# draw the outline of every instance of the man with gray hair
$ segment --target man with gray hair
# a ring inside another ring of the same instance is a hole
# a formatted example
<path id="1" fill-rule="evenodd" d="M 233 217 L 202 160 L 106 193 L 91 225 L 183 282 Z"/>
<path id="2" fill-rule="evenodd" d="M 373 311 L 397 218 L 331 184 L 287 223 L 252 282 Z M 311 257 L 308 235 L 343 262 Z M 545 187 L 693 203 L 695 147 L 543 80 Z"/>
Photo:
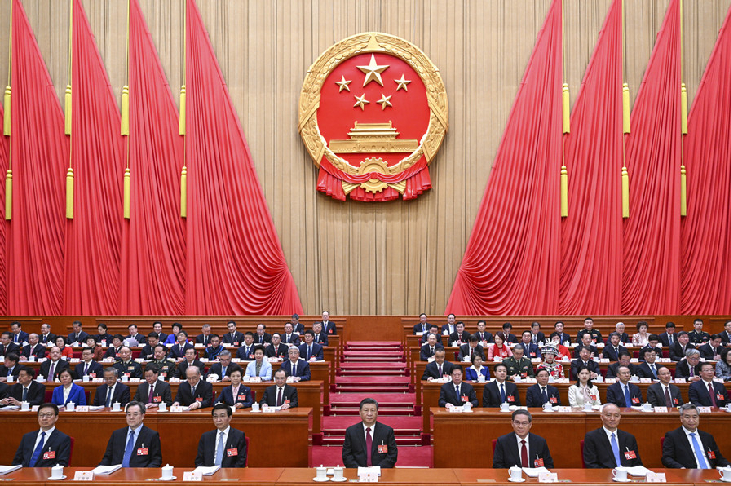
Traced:
<path id="1" fill-rule="evenodd" d="M 119 403 L 123 406 L 130 402 L 130 390 L 128 386 L 118 381 L 118 372 L 116 368 L 112 367 L 108 367 L 104 369 L 104 384 L 100 386 L 96 389 L 93 402 L 93 406 L 99 406 L 112 407 L 113 403 Z"/>
<path id="2" fill-rule="evenodd" d="M 555 466 L 545 439 L 529 432 L 532 426 L 532 416 L 527 409 L 519 409 L 514 411 L 511 417 L 511 422 L 514 432 L 502 436 L 497 439 L 493 457 L 493 468 L 527 467 L 531 468 L 544 466 L 551 469 Z"/>
<path id="3" fill-rule="evenodd" d="M 620 408 L 615 403 L 607 403 L 602 408 L 600 417 L 603 423 L 602 427 L 585 434 L 583 454 L 586 468 L 604 468 L 609 469 L 622 466 L 629 467 L 643 465 L 636 440 L 632 434 L 618 429 L 621 418 Z"/>
<path id="4" fill-rule="evenodd" d="M 231 363 L 232 357 L 230 351 L 224 349 L 218 356 L 218 361 L 213 363 L 210 368 L 207 376 L 215 375 L 218 377 L 216 381 L 230 382 L 230 373 L 235 370 L 243 372 L 242 368 L 236 363 Z"/>
<path id="5" fill-rule="evenodd" d="M 201 372 L 198 366 L 192 365 L 187 367 L 186 372 L 186 382 L 180 382 L 173 406 L 179 405 L 187 407 L 192 410 L 211 407 L 213 402 L 213 389 L 211 384 L 201 379 Z"/>
<path id="6" fill-rule="evenodd" d="M 306 360 L 300 358 L 299 348 L 291 347 L 288 352 L 288 359 L 282 363 L 281 368 L 286 372 L 287 376 L 292 376 L 295 381 L 310 381 L 311 377 L 311 373 L 309 365 Z"/>
<path id="7" fill-rule="evenodd" d="M 696 349 L 687 349 L 684 358 L 677 363 L 676 370 L 675 378 L 684 378 L 688 381 L 692 382 L 699 381 L 701 369 L 700 364 L 700 352 Z"/>
<path id="8" fill-rule="evenodd" d="M 666 468 L 703 469 L 713 469 L 730 465 L 729 461 L 724 458 L 712 435 L 706 432 L 698 430 L 700 416 L 695 405 L 688 403 L 680 406 L 680 419 L 682 426 L 665 434 L 662 457 L 661 461 Z"/>

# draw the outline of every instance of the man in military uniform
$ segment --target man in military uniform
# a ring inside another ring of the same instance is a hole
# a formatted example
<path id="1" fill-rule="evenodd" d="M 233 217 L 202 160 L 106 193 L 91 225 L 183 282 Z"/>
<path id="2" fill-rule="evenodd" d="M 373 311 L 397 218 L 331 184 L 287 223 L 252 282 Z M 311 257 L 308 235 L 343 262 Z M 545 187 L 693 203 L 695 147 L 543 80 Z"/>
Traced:
<path id="1" fill-rule="evenodd" d="M 515 346 L 513 350 L 513 356 L 505 359 L 503 362 L 506 366 L 507 370 L 507 376 L 512 377 L 518 375 L 522 378 L 530 377 L 534 377 L 534 373 L 531 361 L 530 359 L 524 356 L 524 348 L 520 346 Z"/>
<path id="2" fill-rule="evenodd" d="M 141 365 L 135 361 L 131 359 L 131 351 L 129 347 L 123 345 L 118 354 L 118 361 L 113 365 L 118 371 L 118 376 L 123 377 L 126 375 L 129 378 L 143 378 L 143 371 Z"/>
<path id="3" fill-rule="evenodd" d="M 703 321 L 700 319 L 695 319 L 693 323 L 694 329 L 695 330 L 688 332 L 689 342 L 697 348 L 701 344 L 708 342 L 710 339 L 710 334 L 703 331 Z"/>
<path id="4" fill-rule="evenodd" d="M 150 362 L 157 365 L 159 369 L 159 377 L 167 382 L 174 375 L 175 367 L 175 362 L 167 358 L 167 350 L 163 344 L 157 344 L 154 349 L 154 359 Z"/>
<path id="5" fill-rule="evenodd" d="M 593 343 L 595 344 L 601 342 L 603 342 L 601 333 L 597 330 L 593 328 L 594 322 L 592 318 L 588 317 L 584 320 L 584 329 L 581 329 L 577 334 L 577 342 L 581 342 L 583 334 L 590 334 Z"/>

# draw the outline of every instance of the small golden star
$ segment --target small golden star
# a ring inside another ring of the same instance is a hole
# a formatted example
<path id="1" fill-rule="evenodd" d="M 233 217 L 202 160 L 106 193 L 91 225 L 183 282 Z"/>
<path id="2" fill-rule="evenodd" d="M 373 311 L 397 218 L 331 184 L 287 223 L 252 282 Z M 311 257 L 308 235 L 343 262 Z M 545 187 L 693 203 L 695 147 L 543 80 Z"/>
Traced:
<path id="1" fill-rule="evenodd" d="M 355 96 L 356 100 L 356 102 L 353 106 L 353 107 L 357 107 L 359 106 L 364 112 L 365 106 L 365 105 L 371 103 L 365 99 L 365 94 L 364 94 L 360 96 Z"/>
<path id="2" fill-rule="evenodd" d="M 376 102 L 382 104 L 382 111 L 383 109 L 384 111 L 387 106 L 392 107 L 392 104 L 390 100 L 392 96 L 385 96 L 383 93 L 381 99 Z"/>
<path id="3" fill-rule="evenodd" d="M 410 80 L 406 80 L 405 81 L 404 76 L 403 73 L 400 79 L 393 80 L 398 84 L 396 91 L 397 91 L 403 88 L 406 91 L 408 91 L 408 87 L 407 85 L 411 82 Z"/>
<path id="4" fill-rule="evenodd" d="M 334 83 L 339 86 L 339 92 L 340 92 L 344 89 L 348 91 L 351 91 L 348 85 L 352 82 L 350 80 L 346 80 L 343 75 L 342 77 L 341 75 L 341 81 Z"/>
<path id="5" fill-rule="evenodd" d="M 390 66 L 388 65 L 378 65 L 375 59 L 374 55 L 372 55 L 368 66 L 356 66 L 366 75 L 365 80 L 363 86 L 365 86 L 371 81 L 376 81 L 379 85 L 383 86 L 381 74 L 384 71 Z"/>

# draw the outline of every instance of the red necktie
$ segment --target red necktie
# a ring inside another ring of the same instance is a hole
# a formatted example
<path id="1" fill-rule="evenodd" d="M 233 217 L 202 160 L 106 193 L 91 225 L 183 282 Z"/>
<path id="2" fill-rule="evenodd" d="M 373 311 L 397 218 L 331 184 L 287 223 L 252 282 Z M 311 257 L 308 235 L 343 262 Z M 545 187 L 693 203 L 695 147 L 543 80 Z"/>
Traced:
<path id="1" fill-rule="evenodd" d="M 282 405 L 282 392 L 280 387 L 277 394 L 276 406 L 279 407 Z"/>
<path id="2" fill-rule="evenodd" d="M 666 405 L 668 408 L 672 408 L 672 403 L 669 391 L 669 386 L 666 386 L 665 389 L 665 397 Z"/>
<path id="3" fill-rule="evenodd" d="M 525 440 L 521 440 L 521 459 L 522 467 L 529 467 L 528 456 L 528 454 Z"/>
<path id="4" fill-rule="evenodd" d="M 372 466 L 372 443 L 373 445 L 372 439 L 371 432 L 370 434 L 371 428 L 367 426 L 366 431 L 366 438 L 367 460 L 367 464 L 365 464 L 369 467 Z"/>
<path id="5" fill-rule="evenodd" d="M 711 383 L 708 383 L 708 389 L 711 401 L 713 407 L 715 407 L 717 406 L 714 394 L 714 390 L 713 387 Z"/>
<path id="6" fill-rule="evenodd" d="M 154 389 L 153 387 L 148 385 L 149 387 L 148 401 L 147 403 L 149 404 L 153 402 L 153 397 Z"/>

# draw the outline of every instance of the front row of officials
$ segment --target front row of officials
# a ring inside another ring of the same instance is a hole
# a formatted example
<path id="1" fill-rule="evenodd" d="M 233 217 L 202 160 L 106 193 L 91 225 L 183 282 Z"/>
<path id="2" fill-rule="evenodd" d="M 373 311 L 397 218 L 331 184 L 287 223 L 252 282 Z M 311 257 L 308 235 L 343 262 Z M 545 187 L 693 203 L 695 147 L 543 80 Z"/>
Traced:
<path id="1" fill-rule="evenodd" d="M 394 467 L 399 456 L 392 427 L 378 422 L 378 402 L 367 397 L 360 404 L 360 422 L 347 428 L 342 453 L 343 464 L 347 467 L 369 466 Z M 666 433 L 663 446 L 662 464 L 668 468 L 690 468 L 707 469 L 731 465 L 723 456 L 711 434 L 698 430 L 700 414 L 694 404 L 685 404 L 680 407 L 681 427 Z M 146 405 L 134 400 L 126 406 L 126 421 L 128 426 L 113 432 L 100 465 L 121 465 L 125 467 L 160 467 L 162 463 L 161 442 L 158 433 L 144 426 Z M 600 416 L 604 426 L 585 434 L 583 450 L 584 461 L 587 468 L 608 468 L 643 465 L 635 436 L 619 429 L 621 413 L 617 405 L 610 403 L 603 406 Z M 60 411 L 55 404 L 45 403 L 38 408 L 38 419 L 40 430 L 24 434 L 12 463 L 26 467 L 48 467 L 58 464 L 68 466 L 71 447 L 71 437 L 54 428 Z M 512 413 L 511 422 L 514 432 L 497 438 L 493 455 L 493 468 L 508 468 L 514 466 L 555 468 L 546 439 L 530 432 L 533 417 L 527 409 L 518 409 Z M 195 465 L 200 466 L 245 467 L 247 447 L 244 433 L 231 427 L 232 409 L 224 403 L 218 403 L 211 409 L 216 430 L 205 432 L 200 438 Z"/>

